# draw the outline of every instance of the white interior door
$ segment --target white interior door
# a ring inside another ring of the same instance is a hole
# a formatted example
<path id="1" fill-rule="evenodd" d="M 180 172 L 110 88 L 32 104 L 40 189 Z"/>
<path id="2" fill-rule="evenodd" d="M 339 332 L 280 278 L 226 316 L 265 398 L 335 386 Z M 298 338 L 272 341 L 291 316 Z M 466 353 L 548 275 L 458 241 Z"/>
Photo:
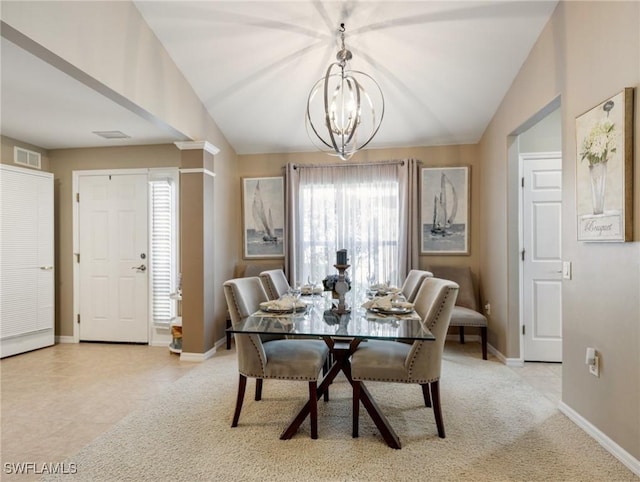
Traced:
<path id="1" fill-rule="evenodd" d="M 524 359 L 528 361 L 562 362 L 562 275 L 561 240 L 562 160 L 559 156 L 553 158 L 523 158 L 524 187 L 523 192 L 523 246 L 524 250 L 523 273 L 523 291 Z"/>
<path id="2" fill-rule="evenodd" d="M 79 203 L 78 210 L 79 228 L 80 278 L 79 289 L 80 341 L 148 342 L 148 284 L 147 257 L 148 217 L 147 174 L 115 174 L 111 175 L 84 175 L 79 178 Z"/>

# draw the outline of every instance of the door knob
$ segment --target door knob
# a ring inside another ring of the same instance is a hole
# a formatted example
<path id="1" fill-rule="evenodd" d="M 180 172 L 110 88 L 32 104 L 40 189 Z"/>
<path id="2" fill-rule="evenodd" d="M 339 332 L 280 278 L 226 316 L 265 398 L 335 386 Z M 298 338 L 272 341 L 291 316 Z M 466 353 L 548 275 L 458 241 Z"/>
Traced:
<path id="1" fill-rule="evenodd" d="M 142 265 L 136 267 L 132 267 L 131 269 L 135 269 L 143 272 L 146 270 L 146 266 L 144 264 L 140 264 Z"/>

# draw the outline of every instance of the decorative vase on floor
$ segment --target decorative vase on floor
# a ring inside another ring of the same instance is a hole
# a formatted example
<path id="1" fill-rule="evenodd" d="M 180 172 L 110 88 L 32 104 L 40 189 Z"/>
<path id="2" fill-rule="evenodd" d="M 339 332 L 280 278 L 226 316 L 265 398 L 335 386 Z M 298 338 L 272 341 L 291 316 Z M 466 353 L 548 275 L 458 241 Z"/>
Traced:
<path id="1" fill-rule="evenodd" d="M 591 183 L 593 214 L 596 215 L 603 214 L 604 210 L 604 205 L 606 181 L 607 166 L 607 162 L 599 162 L 590 165 L 589 168 Z"/>

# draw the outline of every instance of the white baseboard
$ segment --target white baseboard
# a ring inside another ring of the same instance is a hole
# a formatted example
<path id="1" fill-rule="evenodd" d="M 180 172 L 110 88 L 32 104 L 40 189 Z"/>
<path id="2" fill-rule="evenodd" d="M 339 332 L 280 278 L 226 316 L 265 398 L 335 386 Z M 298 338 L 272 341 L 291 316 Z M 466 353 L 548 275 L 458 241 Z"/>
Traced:
<path id="1" fill-rule="evenodd" d="M 508 366 L 516 367 L 520 367 L 524 366 L 524 360 L 520 358 L 506 358 L 505 356 L 489 343 L 487 343 L 487 351 L 492 354 L 502 363 Z M 480 335 L 465 335 L 465 342 L 476 342 L 481 343 L 481 339 Z M 459 334 L 448 334 L 446 337 L 446 341 L 459 342 Z"/>
<path id="2" fill-rule="evenodd" d="M 69 344 L 78 343 L 74 340 L 74 336 L 55 336 L 55 343 L 60 344 Z"/>
<path id="3" fill-rule="evenodd" d="M 559 402 L 558 409 L 602 446 L 635 474 L 640 477 L 640 461 L 634 457 L 591 423 L 570 407 L 563 402 Z"/>
<path id="4" fill-rule="evenodd" d="M 216 352 L 216 345 L 205 353 L 192 353 L 182 352 L 180 355 L 180 361 L 193 362 L 203 362 L 209 358 L 213 357 Z"/>
<path id="5" fill-rule="evenodd" d="M 488 352 L 492 354 L 502 363 L 507 366 L 512 367 L 524 367 L 524 360 L 521 358 L 509 358 L 505 357 L 502 353 L 490 344 L 488 344 Z"/>
<path id="6" fill-rule="evenodd" d="M 226 349 L 226 337 L 217 341 L 214 346 L 216 350 L 217 349 L 220 348 L 224 346 Z"/>
<path id="7" fill-rule="evenodd" d="M 149 342 L 149 346 L 158 347 L 168 347 L 170 343 L 170 339 L 169 341 L 159 340 L 151 340 L 153 341 Z"/>

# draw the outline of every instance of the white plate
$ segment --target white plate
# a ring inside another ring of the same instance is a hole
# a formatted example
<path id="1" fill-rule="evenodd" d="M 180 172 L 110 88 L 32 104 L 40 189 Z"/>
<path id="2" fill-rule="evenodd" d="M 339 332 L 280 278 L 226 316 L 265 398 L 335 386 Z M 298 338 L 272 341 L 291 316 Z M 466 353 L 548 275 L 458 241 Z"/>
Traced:
<path id="1" fill-rule="evenodd" d="M 383 314 L 388 315 L 400 315 L 409 314 L 413 312 L 413 308 L 409 307 L 392 307 L 387 309 L 378 307 L 373 307 L 369 309 L 369 310 L 375 313 Z"/>
<path id="2" fill-rule="evenodd" d="M 303 287 L 301 290 L 301 295 L 304 296 L 308 296 L 319 295 L 323 293 L 323 292 L 322 288 L 311 288 Z"/>
<path id="3" fill-rule="evenodd" d="M 265 312 L 270 313 L 281 314 L 292 313 L 294 309 L 290 308 L 281 308 L 276 306 L 272 306 L 269 302 L 260 303 L 260 309 Z M 306 309 L 306 304 L 302 303 L 297 303 L 295 312 L 304 312 Z"/>

